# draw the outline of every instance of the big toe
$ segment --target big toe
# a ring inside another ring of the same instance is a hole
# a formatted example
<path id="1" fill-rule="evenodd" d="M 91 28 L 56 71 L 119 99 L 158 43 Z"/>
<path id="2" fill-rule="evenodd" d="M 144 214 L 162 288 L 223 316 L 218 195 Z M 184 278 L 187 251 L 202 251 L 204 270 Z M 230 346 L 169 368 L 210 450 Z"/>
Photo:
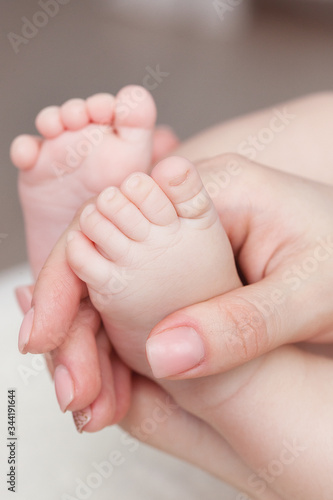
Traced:
<path id="1" fill-rule="evenodd" d="M 36 127 L 40 134 L 47 139 L 52 139 L 60 135 L 64 130 L 64 125 L 62 121 L 60 110 L 59 106 L 48 106 L 40 111 L 37 116 L 35 122 Z"/>
<path id="2" fill-rule="evenodd" d="M 125 87 L 119 91 L 116 97 L 114 125 L 119 135 L 126 139 L 137 141 L 142 139 L 142 135 L 147 132 L 151 133 L 156 121 L 156 115 L 157 115 L 155 103 L 150 93 L 145 89 L 143 87 L 131 85 Z"/>
<path id="3" fill-rule="evenodd" d="M 95 94 L 89 97 L 86 102 L 89 116 L 91 122 L 104 125 L 110 125 L 112 121 L 114 115 L 115 97 L 110 94 L 106 93 L 98 93 L 100 94 Z"/>
<path id="4" fill-rule="evenodd" d="M 212 222 L 216 220 L 217 216 L 213 203 L 205 189 L 198 172 L 194 165 L 187 159 L 180 157 L 170 157 L 158 163 L 152 171 L 151 176 L 157 183 L 167 196 L 172 203 L 179 217 L 186 219 L 201 219 L 206 222 L 209 220 Z"/>
<path id="5" fill-rule="evenodd" d="M 60 115 L 62 122 L 66 129 L 73 131 L 79 130 L 88 125 L 89 121 L 89 116 L 86 103 L 83 99 L 75 98 L 67 101 L 61 106 L 60 111 Z"/>

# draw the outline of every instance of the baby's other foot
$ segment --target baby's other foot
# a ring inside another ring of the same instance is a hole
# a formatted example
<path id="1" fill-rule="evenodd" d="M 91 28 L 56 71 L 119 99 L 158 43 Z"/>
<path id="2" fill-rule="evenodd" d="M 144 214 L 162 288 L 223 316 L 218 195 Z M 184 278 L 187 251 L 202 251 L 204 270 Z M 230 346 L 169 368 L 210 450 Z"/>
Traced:
<path id="1" fill-rule="evenodd" d="M 53 245 L 71 220 L 79 206 L 88 199 L 110 185 L 119 185 L 124 178 L 134 171 L 148 171 L 152 157 L 152 141 L 156 115 L 155 104 L 150 94 L 143 88 L 135 86 L 124 87 L 115 97 L 108 94 L 97 94 L 85 100 L 72 98 L 60 107 L 52 106 L 41 111 L 36 118 L 36 126 L 42 137 L 23 135 L 16 138 L 11 145 L 11 160 L 20 169 L 19 182 L 19 192 L 25 219 L 28 251 L 33 273 L 37 275 Z"/>
<path id="2" fill-rule="evenodd" d="M 162 161 L 152 170 L 152 177 L 142 173 L 131 174 L 122 184 L 120 188 L 110 187 L 99 195 L 95 204 L 88 205 L 80 216 L 81 231 L 74 231 L 68 236 L 67 256 L 70 265 L 79 278 L 87 283 L 92 302 L 100 313 L 111 341 L 118 353 L 129 366 L 145 375 L 152 375 L 145 354 L 145 342 L 152 327 L 168 314 L 183 307 L 211 298 L 240 285 L 236 270 L 231 247 L 211 200 L 205 190 L 195 167 L 188 161 L 182 158 L 173 157 Z"/>

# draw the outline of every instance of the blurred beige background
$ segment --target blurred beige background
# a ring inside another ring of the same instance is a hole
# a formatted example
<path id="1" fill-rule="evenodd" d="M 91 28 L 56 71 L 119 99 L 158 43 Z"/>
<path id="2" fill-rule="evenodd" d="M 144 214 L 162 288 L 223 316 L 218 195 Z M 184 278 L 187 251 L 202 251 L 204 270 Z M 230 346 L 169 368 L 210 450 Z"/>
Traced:
<path id="1" fill-rule="evenodd" d="M 72 96 L 86 97 L 98 91 L 116 92 L 122 85 L 129 83 L 141 83 L 147 72 L 146 67 L 155 68 L 158 64 L 161 70 L 169 74 L 153 92 L 159 111 L 159 122 L 170 124 L 182 139 L 216 122 L 286 99 L 302 94 L 331 88 L 333 81 L 332 55 L 333 51 L 333 7 L 329 2 L 271 1 L 253 2 L 246 0 L 224 14 L 209 0 L 83 0 L 63 0 L 58 13 L 25 44 L 19 44 L 16 54 L 8 38 L 9 33 L 22 34 L 23 16 L 31 20 L 40 7 L 37 0 L 17 0 L 10 2 L 1 1 L 1 68 L 0 81 L 1 117 L 0 150 L 1 172 L 0 195 L 0 270 L 25 259 L 23 224 L 16 192 L 16 171 L 10 164 L 8 153 L 10 141 L 19 133 L 34 133 L 34 117 L 43 106 L 61 103 Z"/>
<path id="2" fill-rule="evenodd" d="M 159 111 L 159 122 L 171 125 L 182 139 L 217 122 L 287 99 L 308 93 L 331 89 L 333 82 L 333 6 L 328 2 L 245 0 L 223 14 L 216 6 L 223 3 L 209 0 L 57 0 L 60 10 L 25 43 L 19 44 L 16 51 L 8 38 L 9 33 L 22 34 L 23 17 L 32 20 L 41 7 L 37 0 L 17 0 L 10 2 L 0 1 L 1 10 L 0 137 L 1 180 L 0 185 L 0 293 L 2 299 L 2 357 L 0 361 L 0 378 L 5 387 L 16 387 L 19 393 L 20 473 L 18 500 L 63 499 L 74 494 L 75 477 L 84 478 L 93 471 L 91 462 L 104 460 L 110 450 L 119 448 L 119 431 L 113 428 L 94 435 L 79 436 L 74 431 L 70 416 L 60 414 L 42 358 L 34 356 L 23 357 L 17 352 L 16 339 L 21 317 L 13 295 L 14 286 L 30 280 L 26 266 L 4 270 L 26 260 L 23 223 L 16 191 L 16 171 L 10 163 L 8 153 L 11 140 L 19 133 L 35 133 L 34 117 L 43 106 L 59 104 L 71 97 L 86 97 L 100 91 L 115 93 L 122 86 L 129 83 L 142 84 L 147 73 L 158 66 L 162 72 L 167 74 L 152 92 Z M 179 499 L 238 500 L 242 498 L 232 489 L 203 473 L 141 445 L 138 453 L 126 458 L 126 467 L 103 484 L 90 498 L 102 500 L 115 497 L 120 500 Z M 0 479 L 0 498 L 10 498 Z M 4 435 L 5 423 L 1 419 L 0 442 Z M 1 397 L 1 415 L 5 415 L 5 399 Z M 1 480 L 5 461 L 4 456 L 0 462 Z M 234 1 L 224 0 L 225 5 L 236 5 Z M 0 455 L 4 454 L 5 447 L 1 441 Z"/>

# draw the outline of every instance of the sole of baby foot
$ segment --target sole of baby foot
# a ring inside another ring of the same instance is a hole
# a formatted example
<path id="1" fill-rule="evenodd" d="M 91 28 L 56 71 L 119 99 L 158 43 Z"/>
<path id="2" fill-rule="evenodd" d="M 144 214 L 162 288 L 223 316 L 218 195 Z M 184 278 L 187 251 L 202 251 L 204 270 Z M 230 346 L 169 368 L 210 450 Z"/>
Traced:
<path id="1" fill-rule="evenodd" d="M 136 170 L 147 172 L 151 164 L 156 108 L 151 95 L 143 88 L 136 86 L 129 86 L 122 89 L 115 97 L 108 94 L 97 94 L 87 99 L 72 99 L 60 106 L 51 106 L 41 111 L 36 119 L 36 126 L 42 137 L 23 135 L 18 137 L 13 141 L 10 154 L 12 161 L 20 170 L 19 181 L 19 192 L 25 220 L 29 258 L 35 275 L 37 275 L 53 245 L 71 220 L 76 211 L 86 200 L 100 192 L 109 185 L 119 185 L 127 175 Z"/>
<path id="2" fill-rule="evenodd" d="M 91 204 L 81 213 L 80 222 L 81 230 L 70 234 L 67 245 L 67 256 L 70 265 L 79 278 L 87 283 L 92 302 L 101 314 L 112 343 L 123 360 L 140 373 L 152 375 L 145 354 L 145 342 L 152 327 L 165 316 L 178 309 L 216 296 L 241 284 L 236 271 L 231 247 L 211 200 L 205 190 L 195 167 L 185 159 L 174 157 L 162 161 L 154 168 L 150 177 L 142 173 L 131 174 L 122 184 L 120 188 L 111 187 L 100 193 L 95 204 Z M 189 362 L 199 361 L 205 356 L 199 340 L 193 352 L 186 352 L 183 360 L 184 370 Z"/>

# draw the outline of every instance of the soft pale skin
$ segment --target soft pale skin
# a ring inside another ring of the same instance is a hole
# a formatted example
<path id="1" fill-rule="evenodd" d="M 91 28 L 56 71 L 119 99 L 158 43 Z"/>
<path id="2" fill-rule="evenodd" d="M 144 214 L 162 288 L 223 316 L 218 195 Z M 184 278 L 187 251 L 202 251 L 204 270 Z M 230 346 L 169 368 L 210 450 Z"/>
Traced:
<path id="1" fill-rule="evenodd" d="M 148 172 L 152 162 L 153 146 L 153 138 L 156 116 L 155 104 L 149 93 L 140 87 L 129 86 L 122 89 L 115 98 L 109 94 L 97 94 L 85 100 L 79 99 L 71 99 L 59 107 L 53 106 L 46 108 L 39 113 L 36 119 L 36 126 L 42 137 L 20 136 L 14 140 L 11 149 L 11 157 L 14 164 L 20 168 L 19 190 L 25 221 L 29 259 L 36 278 L 50 250 L 81 204 L 110 185 L 118 185 L 130 173 L 134 171 Z"/>
<path id="2" fill-rule="evenodd" d="M 301 165 L 303 169 L 304 167 L 304 173 L 307 175 L 311 176 L 320 175 L 320 172 L 318 172 L 317 166 L 316 164 L 316 169 L 311 171 L 311 164 L 312 166 L 314 165 L 310 153 L 310 155 L 306 156 L 311 159 L 312 163 L 311 163 L 309 159 L 308 165 L 306 161 L 299 162 L 297 165 L 297 161 L 294 165 L 290 164 L 288 165 L 287 169 L 298 168 L 299 169 Z M 319 163 L 320 167 L 323 167 L 323 172 L 322 176 L 326 179 L 322 179 L 325 180 L 329 180 L 329 178 L 327 179 L 326 178 L 325 176 L 330 173 L 329 172 L 327 168 L 326 170 L 326 165 L 330 164 L 329 163 L 328 161 L 326 164 L 323 162 L 321 162 Z M 323 138 L 323 144 L 320 146 L 325 146 L 325 132 L 323 129 L 320 138 Z M 299 376 L 301 372 L 299 371 L 298 370 L 298 366 L 296 362 L 296 366 L 295 375 L 298 376 Z M 298 106 L 298 111 L 302 111 L 302 107 L 300 102 L 296 107 Z M 281 151 L 282 157 L 284 153 L 285 155 L 284 151 L 286 151 L 286 148 L 281 148 Z M 252 391 L 250 391 L 250 395 L 254 393 L 255 389 L 255 386 L 252 386 Z M 313 99 L 313 101 L 317 106 L 318 104 L 318 98 Z M 318 150 L 321 151 L 325 151 L 325 148 L 323 147 L 318 147 Z M 321 392 L 322 396 L 324 397 L 325 392 L 324 387 Z M 237 444 L 239 445 L 235 445 L 239 451 L 242 445 L 241 443 L 241 445 Z M 269 148 L 268 151 L 266 149 L 265 153 L 267 154 L 273 148 Z M 299 398 L 299 404 L 301 404 L 302 399 L 300 395 Z M 328 106 L 325 107 L 326 111 L 322 114 L 323 117 L 328 108 Z M 304 124 L 304 128 L 303 133 L 305 129 L 306 131 L 306 120 Z M 281 479 L 283 480 L 284 478 L 282 477 L 277 483 L 281 483 Z M 273 149 L 274 149 L 276 143 L 274 140 Z M 323 422 L 323 430 L 325 427 L 325 422 Z M 313 119 L 313 114 L 312 112 L 311 118 L 312 121 Z M 195 409 L 192 408 L 193 413 L 195 413 Z M 297 498 L 294 493 L 294 496 L 291 498 Z M 204 462 L 203 464 L 202 462 L 201 466 L 205 466 Z M 257 415 L 260 421 L 260 415 Z M 316 154 L 316 158 L 318 158 L 318 154 Z M 259 387 L 259 383 L 257 386 L 257 390 Z M 301 465 L 303 464 L 300 464 L 300 469 L 302 469 Z M 292 363 L 292 359 L 290 358 L 289 359 Z M 295 156 L 297 157 L 297 155 L 295 152 Z M 266 495 L 264 498 L 268 498 Z M 318 131 L 318 126 L 316 130 Z M 314 494 L 316 495 L 316 490 Z M 311 107 L 311 101 L 309 104 L 310 104 Z M 66 359 L 66 354 L 65 357 L 64 359 Z M 262 405 L 259 407 L 262 408 Z M 320 466 L 320 460 L 318 463 L 319 463 Z M 323 496 L 323 498 L 327 498 L 325 497 Z M 272 497 L 268 497 L 270 498 L 274 498 Z M 286 163 L 285 161 L 284 166 Z M 304 148 L 305 150 L 307 149 L 305 148 Z M 273 163 L 271 162 L 270 162 L 271 164 Z M 303 395 L 306 396 L 306 394 Z M 245 408 L 247 407 L 245 406 L 244 406 Z M 153 437 L 156 438 L 156 436 Z M 320 97 L 319 100 L 320 102 Z M 281 358 L 282 360 L 282 355 Z M 255 381 L 256 383 L 256 378 Z M 247 421 L 249 420 L 248 418 Z M 276 497 L 274 496 L 275 499 Z M 300 497 L 303 498 L 305 497 Z M 309 165 L 309 169 L 308 167 Z"/>

